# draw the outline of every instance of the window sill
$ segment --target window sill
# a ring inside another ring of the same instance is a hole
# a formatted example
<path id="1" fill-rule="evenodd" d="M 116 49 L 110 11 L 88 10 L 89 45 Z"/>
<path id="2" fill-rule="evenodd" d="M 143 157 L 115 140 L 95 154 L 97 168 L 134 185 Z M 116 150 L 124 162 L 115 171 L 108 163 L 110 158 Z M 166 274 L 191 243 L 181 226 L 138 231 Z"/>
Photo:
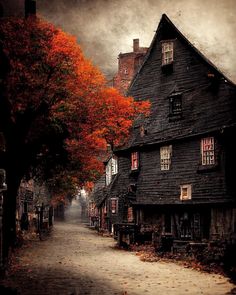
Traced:
<path id="1" fill-rule="evenodd" d="M 162 174 L 166 173 L 169 173 L 171 169 L 172 168 L 168 169 L 160 169 L 160 173 L 164 173 Z"/>
<path id="2" fill-rule="evenodd" d="M 213 164 L 215 165 L 199 165 L 198 169 L 197 170 L 198 173 L 201 173 L 214 171 L 218 169 L 219 167 L 219 165 L 217 164 Z"/>
<path id="3" fill-rule="evenodd" d="M 183 119 L 183 117 L 181 113 L 179 114 L 170 114 L 169 117 L 169 122 L 173 122 L 178 121 Z"/>

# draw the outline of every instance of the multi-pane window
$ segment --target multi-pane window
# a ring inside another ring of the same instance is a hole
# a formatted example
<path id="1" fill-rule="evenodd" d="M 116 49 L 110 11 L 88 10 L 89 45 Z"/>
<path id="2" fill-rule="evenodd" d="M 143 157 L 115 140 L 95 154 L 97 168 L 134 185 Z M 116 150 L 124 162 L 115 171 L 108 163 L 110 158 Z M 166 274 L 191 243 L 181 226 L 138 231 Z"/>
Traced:
<path id="1" fill-rule="evenodd" d="M 111 166 L 109 162 L 108 162 L 106 166 L 106 183 L 107 187 L 111 182 L 112 178 L 111 170 Z"/>
<path id="2" fill-rule="evenodd" d="M 106 183 L 107 187 L 111 182 L 112 180 L 112 176 L 118 173 L 118 163 L 117 158 L 113 156 L 107 163 L 106 166 Z"/>
<path id="3" fill-rule="evenodd" d="M 192 197 L 192 186 L 190 185 L 181 185 L 180 188 L 181 192 L 180 197 L 181 200 L 190 200 Z"/>
<path id="4" fill-rule="evenodd" d="M 201 149 L 202 165 L 214 165 L 215 163 L 215 150 L 214 137 L 206 137 L 208 138 L 203 138 L 201 141 Z"/>
<path id="5" fill-rule="evenodd" d="M 170 106 L 170 114 L 171 116 L 180 115 L 182 114 L 182 98 L 180 94 L 178 95 L 176 95 L 170 96 L 169 100 Z"/>
<path id="6" fill-rule="evenodd" d="M 112 198 L 110 199 L 111 203 L 111 213 L 113 214 L 117 214 L 118 212 L 118 199 L 116 198 Z"/>
<path id="7" fill-rule="evenodd" d="M 160 162 L 161 170 L 169 170 L 170 168 L 171 163 L 172 149 L 172 145 L 167 145 L 169 146 L 164 146 L 160 148 Z"/>
<path id="8" fill-rule="evenodd" d="M 139 167 L 139 156 L 138 152 L 132 152 L 131 155 L 131 170 L 137 170 Z"/>
<path id="9" fill-rule="evenodd" d="M 118 173 L 118 162 L 117 157 L 115 157 L 113 156 L 111 160 L 111 174 L 114 175 Z"/>
<path id="10" fill-rule="evenodd" d="M 171 41 L 167 41 L 169 42 L 163 42 L 162 45 L 162 65 L 167 65 L 172 63 L 173 61 L 173 42 Z"/>

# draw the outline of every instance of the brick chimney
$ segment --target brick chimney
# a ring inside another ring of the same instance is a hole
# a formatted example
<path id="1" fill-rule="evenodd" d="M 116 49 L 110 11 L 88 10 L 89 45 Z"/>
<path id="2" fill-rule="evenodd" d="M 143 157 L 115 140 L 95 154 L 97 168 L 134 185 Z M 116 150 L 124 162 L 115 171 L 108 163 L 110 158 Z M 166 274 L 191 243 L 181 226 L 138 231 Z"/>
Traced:
<path id="1" fill-rule="evenodd" d="M 133 39 L 133 52 L 138 52 L 139 50 L 139 39 Z"/>
<path id="2" fill-rule="evenodd" d="M 36 1 L 34 0 L 25 0 L 25 16 L 26 18 L 30 16 L 35 16 L 36 14 Z"/>

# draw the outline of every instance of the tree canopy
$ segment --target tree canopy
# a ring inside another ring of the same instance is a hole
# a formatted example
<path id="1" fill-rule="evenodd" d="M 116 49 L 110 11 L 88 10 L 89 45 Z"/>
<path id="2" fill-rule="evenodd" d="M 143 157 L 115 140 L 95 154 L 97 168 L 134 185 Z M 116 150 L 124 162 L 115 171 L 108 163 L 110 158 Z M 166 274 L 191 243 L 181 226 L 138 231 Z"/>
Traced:
<path id="1" fill-rule="evenodd" d="M 10 19 L 0 24 L 0 46 L 4 63 L 5 73 L 2 74 L 0 103 L 2 112 L 1 124 L 8 148 L 13 142 L 23 145 L 28 158 L 28 165 L 40 153 L 44 155 L 49 151 L 48 144 L 52 138 L 61 140 L 69 154 L 70 159 L 78 164 L 78 178 L 83 182 L 90 179 L 96 171 L 101 171 L 102 166 L 99 160 L 100 153 L 105 150 L 107 143 L 115 145 L 122 144 L 127 136 L 134 118 L 142 112 L 147 113 L 149 103 L 135 103 L 132 98 L 125 98 L 114 89 L 106 87 L 106 82 L 101 72 L 88 60 L 84 56 L 75 38 L 50 24 L 34 18 L 26 19 Z M 64 134 L 61 138 L 57 134 Z"/>
<path id="2" fill-rule="evenodd" d="M 141 113 L 148 114 L 149 102 L 135 102 L 131 97 L 123 97 L 116 89 L 107 87 L 103 74 L 85 57 L 75 38 L 43 20 L 34 17 L 25 19 L 8 18 L 0 21 L 0 130 L 4 135 L 6 143 L 6 151 L 2 166 L 7 170 L 8 185 L 17 187 L 23 176 L 29 171 L 30 167 L 44 166 L 46 172 L 50 171 L 52 162 L 55 168 L 61 162 L 70 164 L 65 171 L 60 170 L 60 174 L 76 178 L 79 185 L 96 178 L 103 171 L 102 155 L 106 149 L 107 144 L 116 145 L 124 144 L 134 119 Z M 15 196 L 13 191 L 8 191 L 14 203 Z"/>

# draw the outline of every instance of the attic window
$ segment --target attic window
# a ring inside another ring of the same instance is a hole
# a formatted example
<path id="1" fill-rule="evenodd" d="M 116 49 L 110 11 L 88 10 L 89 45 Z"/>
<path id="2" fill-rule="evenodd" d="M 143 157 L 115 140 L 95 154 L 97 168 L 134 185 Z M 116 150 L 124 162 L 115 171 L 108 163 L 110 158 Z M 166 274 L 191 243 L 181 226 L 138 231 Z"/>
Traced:
<path id="1" fill-rule="evenodd" d="M 173 63 L 173 41 L 167 41 L 169 42 L 164 41 L 166 42 L 162 42 L 162 66 L 168 65 Z"/>

